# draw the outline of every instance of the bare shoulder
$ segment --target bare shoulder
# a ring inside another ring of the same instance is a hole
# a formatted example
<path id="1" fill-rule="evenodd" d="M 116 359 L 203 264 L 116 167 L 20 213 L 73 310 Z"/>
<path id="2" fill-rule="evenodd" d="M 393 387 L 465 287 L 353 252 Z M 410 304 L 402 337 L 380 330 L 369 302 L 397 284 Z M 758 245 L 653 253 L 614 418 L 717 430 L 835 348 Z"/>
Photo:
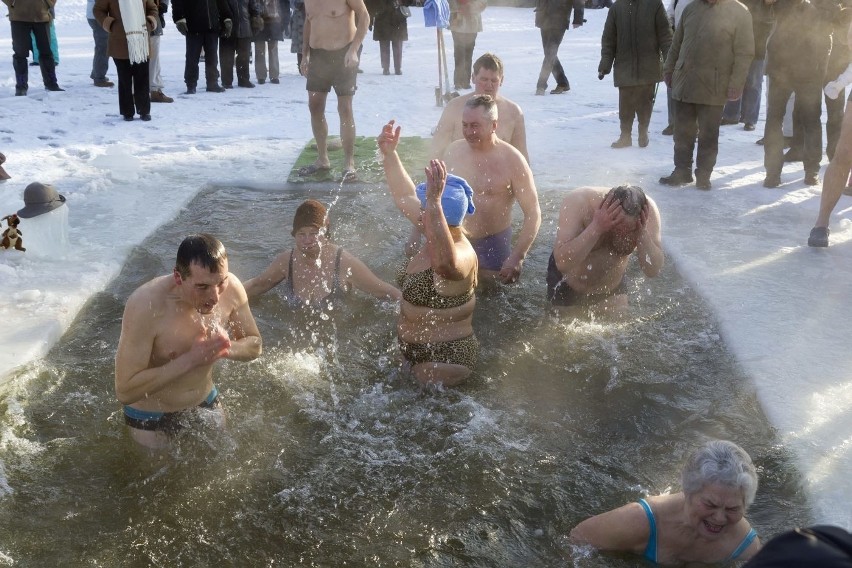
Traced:
<path id="1" fill-rule="evenodd" d="M 647 542 L 650 532 L 650 526 L 642 506 L 637 501 L 589 518 L 578 524 L 570 533 L 571 540 L 577 543 L 589 544 L 601 550 L 622 551 L 633 551 L 642 550 Z"/>
<path id="2" fill-rule="evenodd" d="M 152 314 L 158 312 L 165 304 L 173 279 L 173 275 L 168 275 L 155 278 L 142 285 L 133 292 L 128 298 L 125 307 L 125 313 L 132 312 L 149 312 Z"/>
<path id="3" fill-rule="evenodd" d="M 607 188 L 594 186 L 581 186 L 570 191 L 563 200 L 562 205 L 563 209 L 565 206 L 591 208 L 599 204 L 609 190 Z"/>
<path id="4" fill-rule="evenodd" d="M 510 118 L 515 118 L 523 115 L 522 109 L 516 102 L 504 97 L 500 97 L 497 102 L 499 116 L 502 120 L 506 114 Z"/>

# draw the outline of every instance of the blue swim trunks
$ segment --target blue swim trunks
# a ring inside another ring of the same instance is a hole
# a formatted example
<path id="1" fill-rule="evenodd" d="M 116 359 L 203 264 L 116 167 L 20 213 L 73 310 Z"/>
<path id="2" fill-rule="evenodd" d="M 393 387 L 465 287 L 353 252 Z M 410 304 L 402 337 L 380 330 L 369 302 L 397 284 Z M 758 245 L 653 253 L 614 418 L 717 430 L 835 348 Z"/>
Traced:
<path id="1" fill-rule="evenodd" d="M 125 423 L 132 428 L 149 431 L 161 431 L 172 434 L 182 429 L 181 418 L 186 416 L 193 408 L 174 412 L 164 412 L 144 411 L 126 405 L 123 407 Z M 218 389 L 214 385 L 207 397 L 196 408 L 214 409 L 221 407 Z"/>
<path id="2" fill-rule="evenodd" d="M 479 269 L 499 272 L 502 268 L 503 264 L 509 256 L 511 252 L 511 247 L 512 227 L 507 227 L 506 229 L 496 234 L 487 236 L 480 239 L 469 239 L 477 255 L 479 264 Z"/>

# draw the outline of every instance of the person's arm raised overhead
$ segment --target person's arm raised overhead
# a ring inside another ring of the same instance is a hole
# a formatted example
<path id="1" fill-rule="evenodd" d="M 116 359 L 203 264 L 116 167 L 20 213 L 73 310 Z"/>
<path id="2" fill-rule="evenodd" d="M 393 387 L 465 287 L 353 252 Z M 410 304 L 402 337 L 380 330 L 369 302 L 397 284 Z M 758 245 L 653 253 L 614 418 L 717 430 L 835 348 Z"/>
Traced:
<path id="1" fill-rule="evenodd" d="M 404 168 L 401 160 L 397 152 L 400 137 L 401 127 L 395 125 L 395 121 L 391 120 L 383 128 L 377 139 L 377 144 L 382 154 L 382 159 L 388 186 L 395 203 L 399 209 L 412 224 L 418 226 L 420 222 L 420 202 L 415 193 L 415 185 Z"/>

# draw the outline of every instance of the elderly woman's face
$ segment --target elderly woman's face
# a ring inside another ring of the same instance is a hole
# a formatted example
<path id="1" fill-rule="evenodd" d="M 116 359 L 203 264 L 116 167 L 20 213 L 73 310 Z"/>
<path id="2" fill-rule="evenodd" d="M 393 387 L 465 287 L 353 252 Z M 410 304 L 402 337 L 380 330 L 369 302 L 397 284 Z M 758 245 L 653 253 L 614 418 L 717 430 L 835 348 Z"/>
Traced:
<path id="1" fill-rule="evenodd" d="M 687 497 L 689 522 L 697 531 L 702 536 L 706 538 L 717 538 L 727 532 L 743 518 L 745 510 L 743 494 L 741 490 L 718 484 L 707 484 L 700 491 Z"/>
<path id="2" fill-rule="evenodd" d="M 311 226 L 301 228 L 294 233 L 294 237 L 298 249 L 304 254 L 319 253 L 325 240 L 325 229 Z"/>

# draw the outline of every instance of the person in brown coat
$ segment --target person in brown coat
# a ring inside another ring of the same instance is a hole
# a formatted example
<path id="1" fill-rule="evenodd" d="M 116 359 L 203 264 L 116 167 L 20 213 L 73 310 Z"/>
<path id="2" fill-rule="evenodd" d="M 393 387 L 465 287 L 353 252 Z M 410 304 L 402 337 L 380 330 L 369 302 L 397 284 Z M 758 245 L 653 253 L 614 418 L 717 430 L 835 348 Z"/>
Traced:
<path id="1" fill-rule="evenodd" d="M 150 112 L 151 102 L 149 84 L 149 66 L 148 61 L 150 50 L 149 33 L 156 28 L 159 15 L 158 4 L 153 0 L 96 0 L 93 12 L 96 20 L 109 33 L 108 54 L 113 58 L 118 76 L 119 109 L 125 121 L 132 121 L 137 111 L 143 121 L 151 120 Z"/>

